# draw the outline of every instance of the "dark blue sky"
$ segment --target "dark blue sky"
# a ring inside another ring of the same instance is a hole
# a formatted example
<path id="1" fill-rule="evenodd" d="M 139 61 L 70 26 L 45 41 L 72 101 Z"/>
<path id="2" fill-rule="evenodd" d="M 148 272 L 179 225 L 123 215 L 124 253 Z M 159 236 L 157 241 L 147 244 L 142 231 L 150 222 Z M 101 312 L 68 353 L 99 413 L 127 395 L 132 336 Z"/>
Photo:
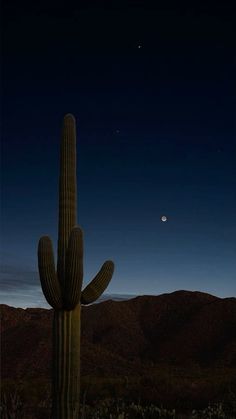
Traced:
<path id="1" fill-rule="evenodd" d="M 7 2 L 3 5 L 2 136 L 2 208 L 1 223 L 2 283 L 1 302 L 16 306 L 43 306 L 45 302 L 41 291 L 37 269 L 37 245 L 39 237 L 47 233 L 52 237 L 56 251 L 57 229 L 59 151 L 60 134 L 63 115 L 70 111 L 77 119 L 78 183 L 78 217 L 85 235 L 85 284 L 97 271 L 105 259 L 113 259 L 116 266 L 115 274 L 107 292 L 125 294 L 157 294 L 182 289 L 205 291 L 222 297 L 235 295 L 236 214 L 235 77 L 235 43 L 233 2 L 216 3 L 165 3 L 151 7 L 148 1 L 81 2 Z M 168 223 L 161 223 L 160 217 L 163 213 L 169 217 Z"/>

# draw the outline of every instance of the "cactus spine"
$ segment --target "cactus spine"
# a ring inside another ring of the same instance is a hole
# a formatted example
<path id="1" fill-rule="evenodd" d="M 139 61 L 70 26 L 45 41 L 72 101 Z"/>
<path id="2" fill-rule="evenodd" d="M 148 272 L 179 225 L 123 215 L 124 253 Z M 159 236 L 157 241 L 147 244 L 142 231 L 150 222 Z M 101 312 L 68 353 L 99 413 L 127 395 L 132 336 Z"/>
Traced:
<path id="1" fill-rule="evenodd" d="M 41 284 L 43 292 L 48 303 L 54 308 L 53 329 L 53 361 L 52 384 L 52 419 L 78 419 L 79 415 L 80 381 L 80 330 L 81 304 L 88 304 L 94 302 L 103 293 L 110 281 L 114 270 L 114 265 L 112 261 L 106 261 L 98 273 L 85 289 L 81 292 L 83 277 L 83 232 L 77 224 L 76 159 L 76 125 L 74 116 L 68 113 L 64 118 L 63 125 L 61 147 L 59 191 L 59 211 L 57 272 L 55 268 L 52 243 L 48 236 L 41 237 L 38 246 L 38 264 Z"/>

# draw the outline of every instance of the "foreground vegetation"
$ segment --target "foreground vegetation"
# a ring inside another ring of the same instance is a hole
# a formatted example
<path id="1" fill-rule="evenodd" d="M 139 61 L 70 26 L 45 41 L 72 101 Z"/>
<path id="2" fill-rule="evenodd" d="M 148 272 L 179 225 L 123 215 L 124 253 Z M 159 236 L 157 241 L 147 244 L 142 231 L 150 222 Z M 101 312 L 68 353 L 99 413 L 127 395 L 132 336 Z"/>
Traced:
<path id="1" fill-rule="evenodd" d="M 157 418 L 188 419 L 186 418 L 195 419 L 215 419 L 219 418 L 224 419 L 236 419 L 236 397 L 234 403 L 217 403 L 210 405 L 204 409 L 198 410 L 193 410 L 185 413 L 177 412 L 176 409 L 168 409 L 161 406 L 156 406 L 152 404 L 144 406 L 138 403 L 128 403 L 122 400 L 108 399 L 100 401 L 94 401 L 93 406 L 82 403 L 80 411 L 80 419 L 87 419 L 153 419 Z M 27 411 L 23 404 L 19 394 L 16 392 L 12 394 L 3 393 L 1 408 L 1 419 L 50 419 L 50 413 L 51 401 L 47 399 L 37 406 L 34 411 Z"/>
<path id="2" fill-rule="evenodd" d="M 154 368 L 145 375 L 116 377 L 96 377 L 92 375 L 82 376 L 81 389 L 81 410 L 80 419 L 146 419 L 161 418 L 190 419 L 209 418 L 236 419 L 236 371 L 223 368 L 218 368 L 214 370 L 202 369 L 184 369 L 165 368 L 160 366 L 157 373 Z M 17 380 L 1 380 L 1 395 L 2 419 L 50 419 L 51 387 L 50 380 L 43 378 L 38 379 L 27 377 L 27 379 Z"/>
<path id="3" fill-rule="evenodd" d="M 153 405 L 142 406 L 141 404 L 134 403 L 128 404 L 121 400 L 104 400 L 94 407 L 88 406 L 82 406 L 81 411 L 81 418 L 88 419 L 137 419 L 145 418 L 149 419 L 162 418 L 190 418 L 194 419 L 203 418 L 228 418 L 236 418 L 236 409 L 234 412 L 232 406 L 228 406 L 218 403 L 211 405 L 202 410 L 192 410 L 191 412 L 181 413 L 176 411 L 176 409 L 169 409 Z"/>

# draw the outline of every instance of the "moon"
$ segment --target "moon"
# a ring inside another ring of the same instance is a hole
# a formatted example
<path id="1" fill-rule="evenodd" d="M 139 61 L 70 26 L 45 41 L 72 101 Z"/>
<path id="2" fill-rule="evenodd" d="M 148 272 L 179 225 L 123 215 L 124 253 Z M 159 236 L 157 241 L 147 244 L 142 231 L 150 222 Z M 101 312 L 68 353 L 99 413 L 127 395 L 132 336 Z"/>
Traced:
<path id="1" fill-rule="evenodd" d="M 161 221 L 163 222 L 167 222 L 168 219 L 167 216 L 163 215 L 161 217 Z"/>

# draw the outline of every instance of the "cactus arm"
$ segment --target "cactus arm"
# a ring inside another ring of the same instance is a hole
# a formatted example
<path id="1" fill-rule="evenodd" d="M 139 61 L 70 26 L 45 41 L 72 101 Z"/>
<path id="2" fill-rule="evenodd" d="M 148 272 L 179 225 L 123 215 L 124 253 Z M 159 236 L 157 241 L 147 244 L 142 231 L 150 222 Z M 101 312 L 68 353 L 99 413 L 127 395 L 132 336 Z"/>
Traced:
<path id="1" fill-rule="evenodd" d="M 47 301 L 53 308 L 58 309 L 62 308 L 62 301 L 60 285 L 56 274 L 55 267 L 53 252 L 52 244 L 51 240 L 48 236 L 44 236 L 39 240 L 38 249 L 38 265 L 40 277 L 41 284 L 43 292 Z"/>
<path id="2" fill-rule="evenodd" d="M 66 278 L 63 295 L 64 299 L 64 305 L 65 309 L 70 310 L 74 309 L 75 307 L 80 301 L 81 290 L 83 277 L 83 233 L 80 227 L 74 227 L 70 235 L 67 252 L 66 253 L 65 274 Z"/>
<path id="3" fill-rule="evenodd" d="M 62 285 L 65 281 L 65 265 L 66 251 L 71 230 L 77 223 L 77 197 L 76 174 L 76 126 L 75 119 L 72 114 L 67 114 L 64 118 L 63 125 L 61 147 L 60 169 L 59 190 L 59 211 L 58 234 L 58 254 L 57 271 L 59 280 Z"/>
<path id="4" fill-rule="evenodd" d="M 102 266 L 99 272 L 98 273 L 94 278 L 86 287 L 82 292 L 81 297 L 81 304 L 87 305 L 97 300 L 107 287 L 112 277 L 114 270 L 114 263 L 111 261 L 106 261 Z"/>

